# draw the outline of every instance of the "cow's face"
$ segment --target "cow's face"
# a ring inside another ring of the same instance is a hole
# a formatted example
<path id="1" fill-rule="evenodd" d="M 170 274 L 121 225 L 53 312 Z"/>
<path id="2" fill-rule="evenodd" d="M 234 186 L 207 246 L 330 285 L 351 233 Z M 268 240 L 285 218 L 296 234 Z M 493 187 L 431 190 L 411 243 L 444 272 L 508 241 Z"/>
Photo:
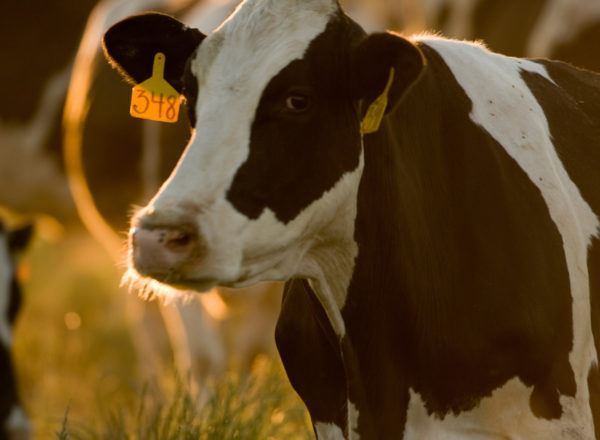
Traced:
<path id="1" fill-rule="evenodd" d="M 393 105 L 421 71 L 422 54 L 407 41 L 387 33 L 366 37 L 362 29 L 343 14 L 336 3 L 330 0 L 246 0 L 215 33 L 207 37 L 161 14 L 136 16 L 114 25 L 105 36 L 105 50 L 111 61 L 136 82 L 148 78 L 154 52 L 166 52 L 166 79 L 186 95 L 195 132 L 176 169 L 151 202 L 133 218 L 131 238 L 132 263 L 138 273 L 174 285 L 204 290 L 216 285 L 240 286 L 263 280 L 284 280 L 302 273 L 303 261 L 315 246 L 351 241 L 356 207 L 356 197 L 363 164 L 360 125 L 365 108 L 383 91 L 392 65 L 398 72 L 389 97 Z"/>
<path id="2" fill-rule="evenodd" d="M 19 404 L 16 385 L 16 379 L 13 368 L 11 356 L 12 338 L 12 328 L 20 303 L 20 295 L 19 288 L 15 280 L 15 268 L 14 261 L 17 253 L 23 250 L 29 240 L 32 230 L 29 225 L 12 231 L 6 231 L 0 222 L 0 386 L 2 390 L 0 394 L 0 438 L 17 439 L 28 439 L 30 434 L 30 427 L 29 422 Z"/>

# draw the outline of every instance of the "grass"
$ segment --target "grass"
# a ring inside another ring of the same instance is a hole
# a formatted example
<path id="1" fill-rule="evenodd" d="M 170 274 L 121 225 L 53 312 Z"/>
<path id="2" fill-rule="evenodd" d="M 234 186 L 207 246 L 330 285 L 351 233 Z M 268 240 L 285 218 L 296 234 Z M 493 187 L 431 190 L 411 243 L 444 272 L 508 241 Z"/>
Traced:
<path id="1" fill-rule="evenodd" d="M 36 440 L 57 439 L 68 440 L 168 440 L 172 439 L 231 440 L 302 440 L 314 438 L 304 407 L 290 386 L 278 358 L 263 356 L 256 361 L 251 371 L 231 370 L 220 380 L 211 399 L 201 406 L 173 371 L 171 350 L 160 336 L 154 341 L 159 353 L 158 367 L 148 371 L 140 365 L 131 330 L 136 320 L 131 315 L 127 295 L 118 286 L 121 272 L 98 245 L 81 232 L 62 234 L 42 228 L 26 256 L 20 271 L 24 288 L 24 302 L 15 331 L 15 363 L 19 378 L 21 395 L 25 408 L 33 421 Z"/>
<path id="2" fill-rule="evenodd" d="M 196 399 L 176 379 L 174 391 L 165 399 L 154 394 L 152 387 L 146 386 L 140 395 L 137 408 L 103 408 L 102 425 L 100 429 L 90 429 L 89 425 L 75 423 L 71 426 L 65 416 L 61 431 L 57 433 L 57 439 L 84 440 L 219 440 L 227 439 L 236 440 L 256 439 L 267 440 L 285 439 L 294 440 L 307 440 L 313 438 L 312 433 L 308 430 L 305 412 L 285 389 L 278 364 L 263 357 L 251 374 L 230 372 L 217 389 L 215 394 L 206 404 L 199 406 Z"/>

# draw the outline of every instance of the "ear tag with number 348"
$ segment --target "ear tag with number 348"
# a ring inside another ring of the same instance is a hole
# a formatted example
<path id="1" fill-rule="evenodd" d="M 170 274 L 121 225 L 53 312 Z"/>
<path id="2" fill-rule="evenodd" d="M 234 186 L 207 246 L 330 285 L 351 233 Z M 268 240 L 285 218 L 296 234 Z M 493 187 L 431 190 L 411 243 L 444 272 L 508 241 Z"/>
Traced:
<path id="1" fill-rule="evenodd" d="M 181 96 L 164 78 L 164 71 L 166 58 L 163 53 L 159 52 L 155 54 L 153 66 L 152 76 L 148 79 L 137 85 L 133 88 L 130 109 L 130 115 L 134 117 L 164 122 L 177 122 L 181 100 Z"/>

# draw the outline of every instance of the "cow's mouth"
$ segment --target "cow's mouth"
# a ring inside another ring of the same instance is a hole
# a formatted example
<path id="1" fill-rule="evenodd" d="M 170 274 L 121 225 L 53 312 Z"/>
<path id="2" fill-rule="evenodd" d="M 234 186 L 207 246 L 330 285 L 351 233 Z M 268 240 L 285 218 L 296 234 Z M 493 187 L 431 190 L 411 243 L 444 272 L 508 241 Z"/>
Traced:
<path id="1" fill-rule="evenodd" d="M 151 275 L 151 278 L 180 290 L 193 290 L 200 293 L 208 291 L 220 283 L 220 280 L 213 278 L 188 278 L 180 275 L 174 278 L 168 276 L 160 275 L 155 276 Z"/>

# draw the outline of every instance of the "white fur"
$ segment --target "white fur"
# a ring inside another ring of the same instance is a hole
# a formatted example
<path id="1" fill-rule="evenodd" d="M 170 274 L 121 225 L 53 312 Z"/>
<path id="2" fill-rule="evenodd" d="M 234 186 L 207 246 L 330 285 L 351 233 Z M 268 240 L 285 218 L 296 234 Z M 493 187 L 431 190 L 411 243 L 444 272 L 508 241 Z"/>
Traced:
<path id="1" fill-rule="evenodd" d="M 349 440 L 360 440 L 360 436 L 357 431 L 358 431 L 358 422 L 359 412 L 355 405 L 354 405 L 349 399 L 347 403 L 348 409 L 348 414 Z"/>
<path id="2" fill-rule="evenodd" d="M 12 332 L 10 323 L 8 319 L 8 311 L 10 299 L 10 287 L 13 271 L 13 265 L 10 257 L 6 235 L 4 234 L 0 234 L 0 342 L 4 347 L 9 348 L 12 346 Z"/>
<path id="3" fill-rule="evenodd" d="M 315 422 L 314 426 L 318 440 L 346 440 L 340 427 L 332 423 Z"/>
<path id="4" fill-rule="evenodd" d="M 540 64 L 490 53 L 479 45 L 445 40 L 433 37 L 420 37 L 419 40 L 430 46 L 440 54 L 473 103 L 471 119 L 490 133 L 517 162 L 539 189 L 548 207 L 550 215 L 562 237 L 571 286 L 574 339 L 570 359 L 577 385 L 576 397 L 561 397 L 564 414 L 560 420 L 549 422 L 538 419 L 531 413 L 529 402 L 530 390 L 516 380 L 507 384 L 473 411 L 440 421 L 430 418 L 423 420 L 409 419 L 409 426 L 431 426 L 449 430 L 446 438 L 466 438 L 450 434 L 455 430 L 468 429 L 470 425 L 484 428 L 480 431 L 498 432 L 509 438 L 581 438 L 567 436 L 569 432 L 582 432 L 585 438 L 593 438 L 593 423 L 588 401 L 587 375 L 596 355 L 591 328 L 587 248 L 598 231 L 598 220 L 568 175 L 554 148 L 545 114 L 519 74 L 520 70 L 536 73 L 552 81 L 544 67 Z M 415 395 L 411 400 L 411 414 L 416 417 L 422 404 Z M 505 418 L 487 416 L 489 409 L 512 416 Z M 522 435 L 529 431 L 533 435 Z"/>

